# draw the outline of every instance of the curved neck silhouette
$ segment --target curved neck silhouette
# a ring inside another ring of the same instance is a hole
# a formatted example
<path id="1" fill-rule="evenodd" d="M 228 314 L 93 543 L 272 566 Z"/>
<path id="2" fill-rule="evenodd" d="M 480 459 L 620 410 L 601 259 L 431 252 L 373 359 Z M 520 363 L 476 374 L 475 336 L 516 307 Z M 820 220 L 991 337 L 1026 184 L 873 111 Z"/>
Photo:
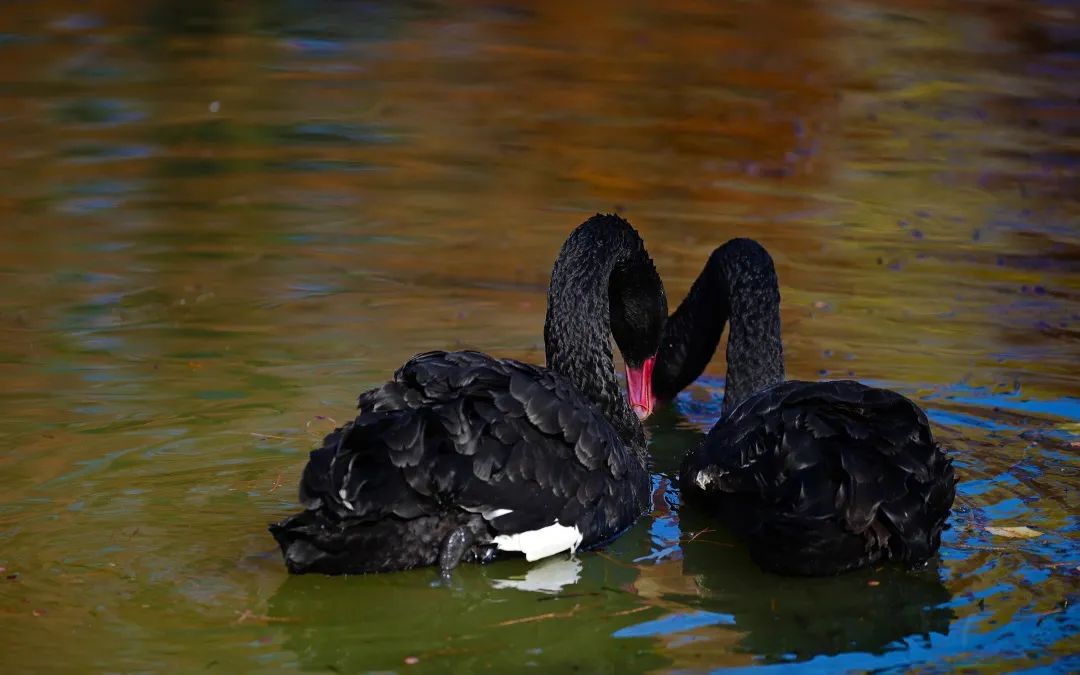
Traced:
<path id="1" fill-rule="evenodd" d="M 661 282 L 638 234 L 627 222 L 616 216 L 596 215 L 575 229 L 563 245 L 552 271 L 544 333 L 547 363 L 548 367 L 566 377 L 599 408 L 626 442 L 644 448 L 645 430 L 631 408 L 615 374 L 610 335 L 614 337 L 627 363 L 653 356 L 667 310 Z M 626 315 L 634 316 L 636 325 L 628 325 Z M 651 329 L 653 334 L 651 346 L 645 336 Z"/>
<path id="2" fill-rule="evenodd" d="M 775 268 L 768 252 L 754 240 L 741 238 L 729 241 L 715 250 L 683 301 L 667 322 L 653 375 L 654 392 L 659 400 L 670 400 L 699 376 L 712 358 L 719 342 L 726 322 L 730 322 L 727 352 L 727 370 L 722 415 L 726 415 L 750 395 L 784 381 L 785 377 L 779 306 L 780 296 Z"/>

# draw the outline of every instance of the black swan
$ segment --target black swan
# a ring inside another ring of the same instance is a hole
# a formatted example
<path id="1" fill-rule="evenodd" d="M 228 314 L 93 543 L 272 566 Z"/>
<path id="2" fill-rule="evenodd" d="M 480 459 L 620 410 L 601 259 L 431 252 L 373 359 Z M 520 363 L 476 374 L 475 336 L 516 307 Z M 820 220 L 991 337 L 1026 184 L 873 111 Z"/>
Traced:
<path id="1" fill-rule="evenodd" d="M 752 557 L 766 570 L 793 575 L 832 575 L 890 559 L 916 567 L 935 553 L 956 492 L 952 462 L 934 440 L 926 416 L 917 405 L 900 394 L 851 381 L 785 382 L 777 278 L 772 258 L 761 245 L 750 239 L 733 239 L 715 250 L 681 305 L 667 321 L 653 375 L 653 389 L 658 401 L 670 400 L 702 372 L 715 351 L 726 321 L 730 322 L 725 393 L 720 418 L 702 443 L 686 455 L 680 470 L 681 491 L 687 500 L 714 508 L 729 526 L 748 540 Z"/>
<path id="2" fill-rule="evenodd" d="M 651 370 L 668 310 L 662 283 L 638 233 L 625 220 L 613 215 L 596 215 L 575 229 L 562 247 L 552 272 L 545 325 L 547 368 L 468 351 L 419 353 L 402 366 L 390 381 L 359 396 L 359 416 L 327 436 L 321 448 L 313 451 L 301 477 L 300 500 L 306 510 L 270 526 L 290 572 L 338 574 L 381 572 L 438 564 L 445 574 L 460 562 L 487 562 L 507 551 L 522 552 L 528 560 L 600 545 L 629 528 L 648 507 L 650 478 L 646 463 L 646 436 L 639 418 L 651 412 Z M 631 397 L 629 404 L 613 371 L 612 336 L 626 363 Z"/>

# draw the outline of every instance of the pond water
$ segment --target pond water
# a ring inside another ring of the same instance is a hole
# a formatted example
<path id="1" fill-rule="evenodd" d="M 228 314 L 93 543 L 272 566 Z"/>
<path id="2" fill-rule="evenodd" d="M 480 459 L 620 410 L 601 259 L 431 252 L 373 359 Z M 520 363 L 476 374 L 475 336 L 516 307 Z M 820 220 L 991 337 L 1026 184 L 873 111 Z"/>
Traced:
<path id="1" fill-rule="evenodd" d="M 0 646 L 6 671 L 490 671 L 669 672 L 758 665 L 819 670 L 1080 669 L 1080 8 L 1052 0 L 670 3 L 389 3 L 39 2 L 6 6 L 0 18 L 0 402 Z M 921 572 L 876 568 L 831 579 L 787 579 L 759 573 L 738 543 L 680 504 L 672 479 L 681 455 L 719 415 L 723 360 L 649 423 L 655 466 L 654 511 L 606 550 L 534 565 L 513 561 L 462 568 L 443 586 L 432 570 L 354 578 L 288 577 L 265 525 L 295 511 L 295 486 L 307 452 L 325 431 L 352 414 L 356 396 L 420 350 L 467 347 L 541 363 L 546 281 L 565 233 L 594 212 L 616 209 L 644 234 L 675 305 L 713 248 L 733 236 L 755 236 L 773 252 L 780 273 L 789 377 L 855 377 L 905 393 L 924 405 L 962 480 L 939 560 Z M 1041 536 L 1009 539 L 986 528 L 1024 526 Z"/>

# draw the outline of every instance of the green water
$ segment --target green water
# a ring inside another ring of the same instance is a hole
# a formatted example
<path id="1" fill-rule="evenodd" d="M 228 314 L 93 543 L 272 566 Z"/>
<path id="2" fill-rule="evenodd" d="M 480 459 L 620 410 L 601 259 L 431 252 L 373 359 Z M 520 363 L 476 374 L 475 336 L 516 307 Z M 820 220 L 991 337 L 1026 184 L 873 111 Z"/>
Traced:
<path id="1" fill-rule="evenodd" d="M 491 671 L 681 672 L 757 664 L 818 670 L 1080 669 L 1080 468 L 1080 20 L 1075 3 L 1033 2 L 843 2 L 453 4 L 122 2 L 10 4 L 0 14 L 0 533 L 0 651 L 5 672 Z M 679 504 L 671 479 L 682 452 L 712 424 L 721 408 L 722 362 L 649 423 L 656 465 L 654 511 L 608 549 L 535 566 L 515 561 L 460 569 L 447 587 L 429 570 L 356 578 L 288 577 L 264 525 L 295 510 L 295 485 L 309 449 L 327 429 L 351 416 L 356 394 L 379 383 L 415 351 L 465 347 L 541 363 L 545 285 L 565 233 L 594 211 L 618 209 L 640 229 L 676 302 L 713 248 L 732 236 L 756 236 L 774 253 L 780 276 L 790 377 L 853 377 L 899 390 L 923 404 L 958 466 L 959 496 L 939 560 L 925 571 L 869 570 L 834 579 L 784 579 L 757 572 L 737 542 Z M 985 528 L 1022 526 L 1041 533 L 1030 540 L 1002 537 Z"/>

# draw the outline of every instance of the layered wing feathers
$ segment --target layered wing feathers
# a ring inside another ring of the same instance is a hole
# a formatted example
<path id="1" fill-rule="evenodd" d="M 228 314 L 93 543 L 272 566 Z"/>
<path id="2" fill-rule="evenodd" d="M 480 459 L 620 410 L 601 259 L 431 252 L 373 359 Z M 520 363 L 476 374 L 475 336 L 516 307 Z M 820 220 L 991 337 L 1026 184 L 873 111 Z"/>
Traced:
<path id="1" fill-rule="evenodd" d="M 322 447 L 312 452 L 301 485 L 301 501 L 309 508 L 324 508 L 351 522 L 436 515 L 457 509 L 487 515 L 491 536 L 514 534 L 559 523 L 583 528 L 585 546 L 613 535 L 634 521 L 646 504 L 649 477 L 643 465 L 591 403 L 555 373 L 520 362 L 494 359 L 476 352 L 431 352 L 415 356 L 396 372 L 392 381 L 359 396 L 360 413 L 355 420 L 327 436 Z"/>
<path id="2" fill-rule="evenodd" d="M 789 573 L 810 574 L 834 573 L 889 557 L 917 564 L 935 552 L 956 491 L 951 461 L 934 442 L 924 413 L 911 401 L 891 391 L 872 388 L 853 381 L 815 382 L 788 382 L 751 397 L 715 426 L 702 444 L 686 458 L 682 475 L 688 497 L 702 496 L 718 501 L 727 520 L 749 537 L 755 557 L 766 567 Z"/>

